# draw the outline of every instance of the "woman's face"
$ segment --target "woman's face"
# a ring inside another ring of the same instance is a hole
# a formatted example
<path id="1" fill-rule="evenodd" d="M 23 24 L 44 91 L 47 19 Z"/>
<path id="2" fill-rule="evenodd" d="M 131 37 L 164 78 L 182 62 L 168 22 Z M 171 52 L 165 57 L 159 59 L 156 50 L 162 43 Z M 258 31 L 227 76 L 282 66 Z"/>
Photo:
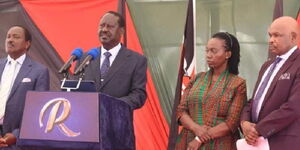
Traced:
<path id="1" fill-rule="evenodd" d="M 231 51 L 226 51 L 225 46 L 225 40 L 217 38 L 211 38 L 208 42 L 206 48 L 206 56 L 207 64 L 208 64 L 210 68 L 217 69 L 222 68 L 226 69 L 227 65 L 227 61 L 230 57 L 231 55 Z"/>

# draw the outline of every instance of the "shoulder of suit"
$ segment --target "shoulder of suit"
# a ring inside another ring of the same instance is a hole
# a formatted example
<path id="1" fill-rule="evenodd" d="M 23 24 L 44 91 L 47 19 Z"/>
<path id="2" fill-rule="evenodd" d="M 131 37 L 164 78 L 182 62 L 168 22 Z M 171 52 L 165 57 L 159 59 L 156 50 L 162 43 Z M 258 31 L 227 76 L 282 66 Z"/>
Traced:
<path id="1" fill-rule="evenodd" d="M 4 58 L 0 58 L 0 62 L 8 60 L 7 59 L 7 57 L 2 57 Z"/>
<path id="2" fill-rule="evenodd" d="M 122 50 L 126 51 L 126 53 L 127 53 L 134 56 L 139 57 L 145 57 L 145 56 L 137 52 L 132 50 L 125 47 L 122 47 L 121 51 Z"/>
<path id="3" fill-rule="evenodd" d="M 26 58 L 29 59 L 30 63 L 33 67 L 33 68 L 45 70 L 45 69 L 48 70 L 48 68 L 44 65 L 39 62 L 36 61 L 31 59 L 32 58 Z"/>
<path id="4" fill-rule="evenodd" d="M 294 52 L 297 56 L 297 61 L 300 61 L 300 49 L 298 47 L 298 50 L 297 48 L 295 52 Z"/>

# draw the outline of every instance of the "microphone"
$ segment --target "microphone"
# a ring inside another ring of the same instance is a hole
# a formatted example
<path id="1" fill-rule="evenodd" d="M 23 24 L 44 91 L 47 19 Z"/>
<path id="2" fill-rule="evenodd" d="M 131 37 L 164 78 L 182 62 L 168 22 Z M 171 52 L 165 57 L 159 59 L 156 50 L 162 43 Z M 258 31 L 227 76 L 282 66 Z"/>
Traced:
<path id="1" fill-rule="evenodd" d="M 100 53 L 98 49 L 99 48 L 93 48 L 85 54 L 87 54 L 87 55 L 86 57 L 76 70 L 75 69 L 74 75 L 77 75 L 82 72 L 84 68 L 88 65 L 90 61 L 95 59 Z"/>
<path id="2" fill-rule="evenodd" d="M 78 60 L 82 57 L 83 53 L 82 49 L 80 48 L 76 48 L 71 54 L 71 56 L 65 64 L 60 68 L 59 72 L 60 74 L 63 73 L 67 72 L 71 65 L 73 61 Z"/>

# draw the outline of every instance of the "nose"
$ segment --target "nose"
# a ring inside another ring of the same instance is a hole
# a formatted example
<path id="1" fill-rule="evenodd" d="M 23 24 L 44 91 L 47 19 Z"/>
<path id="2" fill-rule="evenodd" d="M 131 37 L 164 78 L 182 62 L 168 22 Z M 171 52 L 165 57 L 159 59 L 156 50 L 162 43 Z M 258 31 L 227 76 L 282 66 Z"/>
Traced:
<path id="1" fill-rule="evenodd" d="M 270 36 L 269 41 L 269 43 L 273 43 L 274 41 L 274 37 L 272 36 Z"/>
<path id="2" fill-rule="evenodd" d="M 108 31 L 107 25 L 103 25 L 105 26 L 102 26 L 101 31 L 103 32 L 104 31 Z"/>
<path id="3" fill-rule="evenodd" d="M 10 43 L 14 40 L 10 37 L 7 37 L 6 40 L 7 43 Z"/>
<path id="4" fill-rule="evenodd" d="M 211 58 L 212 56 L 211 52 L 209 51 L 207 51 L 206 54 L 206 58 Z"/>

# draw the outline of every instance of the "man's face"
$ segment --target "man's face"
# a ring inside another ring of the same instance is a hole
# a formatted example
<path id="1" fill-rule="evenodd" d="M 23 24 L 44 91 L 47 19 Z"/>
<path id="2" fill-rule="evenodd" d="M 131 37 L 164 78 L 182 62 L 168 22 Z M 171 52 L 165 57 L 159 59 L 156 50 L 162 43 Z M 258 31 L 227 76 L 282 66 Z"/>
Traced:
<path id="1" fill-rule="evenodd" d="M 294 44 L 292 42 L 292 36 L 289 28 L 279 23 L 273 23 L 270 27 L 268 32 L 269 34 L 269 50 L 273 53 L 280 56 L 284 54 L 292 48 Z"/>
<path id="2" fill-rule="evenodd" d="M 30 45 L 30 41 L 26 41 L 25 39 L 25 35 L 24 30 L 23 28 L 17 26 L 13 26 L 15 27 L 10 28 L 7 33 L 5 44 L 6 51 L 8 55 L 15 59 L 22 55 L 26 52 Z"/>
<path id="3" fill-rule="evenodd" d="M 107 13 L 101 18 L 98 31 L 99 39 L 103 45 L 105 49 L 109 50 L 110 49 L 114 47 L 119 43 L 124 30 L 123 28 L 119 27 L 118 20 L 119 18 L 113 14 Z"/>

